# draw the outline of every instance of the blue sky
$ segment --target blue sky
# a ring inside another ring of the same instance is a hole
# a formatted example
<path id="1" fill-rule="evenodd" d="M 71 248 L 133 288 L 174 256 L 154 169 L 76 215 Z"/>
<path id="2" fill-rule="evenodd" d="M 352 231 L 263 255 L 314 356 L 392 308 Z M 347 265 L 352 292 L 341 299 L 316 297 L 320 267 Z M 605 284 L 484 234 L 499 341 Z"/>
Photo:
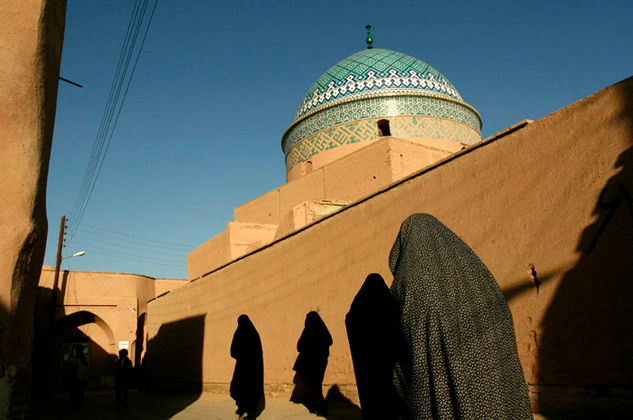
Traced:
<path id="1" fill-rule="evenodd" d="M 222 231 L 233 217 L 233 208 L 286 182 L 281 140 L 309 86 L 327 69 L 344 58 L 364 48 L 365 24 L 371 24 L 375 47 L 401 51 L 431 64 L 448 78 L 482 117 L 484 138 L 525 118 L 537 119 L 633 74 L 632 1 L 502 1 L 498 2 L 346 1 L 159 1 L 149 34 L 92 196 L 76 234 L 64 250 L 64 256 L 86 249 L 86 256 L 64 260 L 63 269 L 141 273 L 157 277 L 186 277 L 186 253 Z M 45 264 L 54 265 L 60 216 L 70 214 L 91 153 L 133 6 L 133 1 L 68 0 L 61 75 L 84 85 L 83 90 L 61 82 L 59 86 L 56 121 L 48 180 L 47 203 L 49 231 Z"/>

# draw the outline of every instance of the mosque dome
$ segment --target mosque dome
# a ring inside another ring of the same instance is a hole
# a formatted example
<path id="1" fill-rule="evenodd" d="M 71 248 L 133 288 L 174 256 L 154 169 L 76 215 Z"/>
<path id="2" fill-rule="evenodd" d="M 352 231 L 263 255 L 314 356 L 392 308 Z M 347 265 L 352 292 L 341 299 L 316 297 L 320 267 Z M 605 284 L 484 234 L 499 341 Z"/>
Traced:
<path id="1" fill-rule="evenodd" d="M 463 101 L 459 93 L 449 80 L 433 67 L 418 59 L 396 51 L 372 48 L 358 52 L 344 59 L 325 72 L 308 90 L 300 105 L 293 122 L 285 131 L 282 138 L 282 148 L 286 157 L 286 167 L 289 174 L 298 163 L 318 160 L 318 155 L 337 148 L 337 153 L 326 155 L 339 157 L 344 150 L 353 151 L 365 145 L 360 143 L 376 139 L 381 136 L 438 138 L 456 141 L 462 144 L 469 145 L 481 140 L 481 118 L 475 109 Z"/>

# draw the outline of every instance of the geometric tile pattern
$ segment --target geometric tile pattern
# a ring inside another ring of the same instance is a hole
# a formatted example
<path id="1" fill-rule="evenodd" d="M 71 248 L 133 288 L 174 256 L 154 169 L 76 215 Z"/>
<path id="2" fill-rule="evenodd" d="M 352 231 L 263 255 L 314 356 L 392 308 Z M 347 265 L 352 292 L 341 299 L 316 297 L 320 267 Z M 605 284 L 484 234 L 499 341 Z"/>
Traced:
<path id="1" fill-rule="evenodd" d="M 341 61 L 325 72 L 309 89 L 297 112 L 295 119 L 299 118 L 318 107 L 336 100 L 378 90 L 385 91 L 423 91 L 429 93 L 444 95 L 461 101 L 461 97 L 453 85 L 438 71 L 426 63 L 408 55 L 395 51 L 383 49 L 366 49 L 352 55 Z"/>
<path id="2" fill-rule="evenodd" d="M 377 121 L 382 118 L 370 118 L 366 119 L 353 121 L 326 128 L 305 138 L 293 146 L 286 154 L 286 170 L 290 171 L 295 165 L 308 159 L 312 156 L 323 151 L 347 144 L 378 139 Z M 472 144 L 482 139 L 479 131 L 468 125 L 448 119 L 426 116 L 410 115 L 406 116 L 389 117 L 391 134 L 395 137 L 418 136 L 448 139 L 468 144 Z"/>
<path id="3" fill-rule="evenodd" d="M 412 136 L 414 137 L 419 136 L 453 140 L 465 144 L 471 145 L 481 140 L 481 136 L 479 132 L 466 125 L 458 123 L 454 121 L 437 118 L 433 118 L 416 116 L 407 116 L 405 117 L 397 117 L 390 120 L 390 129 L 393 136 L 400 137 Z"/>
<path id="4" fill-rule="evenodd" d="M 370 118 L 383 117 L 391 118 L 400 115 L 412 115 L 434 117 L 453 120 L 472 128 L 475 132 L 480 133 L 481 129 L 481 118 L 475 109 L 463 102 L 418 92 L 407 92 L 391 93 L 382 91 L 367 97 L 347 99 L 323 108 L 297 121 L 287 129 L 283 136 L 282 143 L 282 148 L 285 154 L 296 144 L 308 137 L 329 127 L 336 126 L 348 122 Z"/>

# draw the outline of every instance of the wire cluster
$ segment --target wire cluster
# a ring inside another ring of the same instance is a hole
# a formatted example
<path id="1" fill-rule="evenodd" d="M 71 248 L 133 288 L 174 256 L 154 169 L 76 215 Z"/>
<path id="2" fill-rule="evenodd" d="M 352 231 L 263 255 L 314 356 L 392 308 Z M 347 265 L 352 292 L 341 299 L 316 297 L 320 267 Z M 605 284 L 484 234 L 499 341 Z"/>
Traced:
<path id="1" fill-rule="evenodd" d="M 158 1 L 155 0 L 150 13 L 148 15 L 148 6 L 149 0 L 136 0 L 123 42 L 114 76 L 89 160 L 83 176 L 80 188 L 75 200 L 70 216 L 69 241 L 73 240 L 94 191 L 95 186 L 105 159 L 135 71 L 148 34 Z M 142 33 L 142 37 L 138 36 Z"/>

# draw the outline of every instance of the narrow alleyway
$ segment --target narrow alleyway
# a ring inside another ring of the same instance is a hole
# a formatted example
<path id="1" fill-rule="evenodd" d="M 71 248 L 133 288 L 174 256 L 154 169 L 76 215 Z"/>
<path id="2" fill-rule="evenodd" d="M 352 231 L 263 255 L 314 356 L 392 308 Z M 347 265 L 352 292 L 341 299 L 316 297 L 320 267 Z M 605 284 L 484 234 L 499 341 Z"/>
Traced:
<path id="1" fill-rule="evenodd" d="M 130 392 L 128 409 L 116 409 L 114 391 L 102 391 L 87 394 L 83 406 L 79 408 L 71 408 L 68 395 L 58 394 L 46 401 L 35 401 L 32 405 L 30 420 L 106 420 L 119 419 L 142 420 L 183 419 L 232 420 L 237 419 L 235 402 L 227 395 L 204 393 L 198 396 L 184 393 Z M 307 420 L 324 419 L 311 413 L 302 405 L 293 403 L 284 398 L 266 397 L 266 407 L 258 419 L 265 420 L 282 420 L 286 419 Z M 361 420 L 360 410 L 356 406 L 344 401 L 329 403 L 329 413 L 327 419 L 340 420 Z"/>
<path id="2" fill-rule="evenodd" d="M 100 391 L 88 393 L 82 408 L 71 408 L 67 394 L 57 394 L 46 401 L 33 401 L 29 420 L 111 420 L 115 419 L 148 420 L 176 419 L 181 420 L 236 420 L 235 405 L 230 396 L 211 393 L 196 395 L 184 393 L 130 392 L 129 409 L 116 409 L 114 391 Z M 266 407 L 258 420 L 310 420 L 325 419 L 310 413 L 303 405 L 292 403 L 285 398 L 275 397 L 266 397 Z M 362 420 L 359 408 L 348 401 L 330 401 L 327 420 Z M 561 413 L 559 414 L 535 414 L 535 420 L 556 420 L 591 419 L 601 417 L 595 413 Z"/>

